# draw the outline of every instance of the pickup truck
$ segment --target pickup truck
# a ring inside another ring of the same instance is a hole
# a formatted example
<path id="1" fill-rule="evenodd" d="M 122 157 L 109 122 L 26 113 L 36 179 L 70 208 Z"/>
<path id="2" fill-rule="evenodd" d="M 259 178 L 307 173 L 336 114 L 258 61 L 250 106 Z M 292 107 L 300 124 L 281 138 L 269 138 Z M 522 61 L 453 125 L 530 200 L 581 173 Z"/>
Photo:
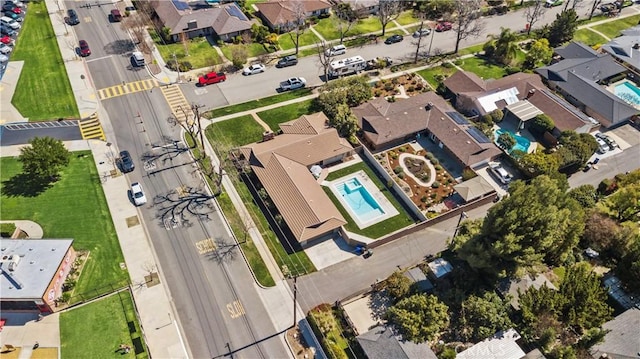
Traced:
<path id="1" fill-rule="evenodd" d="M 213 72 L 206 74 L 203 76 L 199 77 L 198 83 L 200 86 L 204 86 L 217 83 L 226 81 L 226 76 L 224 73 L 220 72 Z"/>
<path id="2" fill-rule="evenodd" d="M 294 77 L 286 80 L 280 83 L 280 90 L 283 91 L 292 90 L 305 87 L 306 85 L 306 81 L 304 78 L 300 77 Z"/>

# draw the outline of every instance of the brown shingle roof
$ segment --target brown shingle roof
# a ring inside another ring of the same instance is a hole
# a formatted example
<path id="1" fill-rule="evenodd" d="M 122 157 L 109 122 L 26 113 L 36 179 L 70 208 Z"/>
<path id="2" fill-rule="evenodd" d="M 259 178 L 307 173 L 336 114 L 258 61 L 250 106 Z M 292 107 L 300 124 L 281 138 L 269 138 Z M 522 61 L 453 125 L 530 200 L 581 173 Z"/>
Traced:
<path id="1" fill-rule="evenodd" d="M 296 20 L 296 7 L 298 3 L 303 4 L 305 13 L 309 13 L 314 11 L 331 8 L 331 4 L 327 1 L 323 0 L 307 0 L 301 1 L 279 0 L 276 0 L 260 3 L 254 5 L 262 15 L 265 18 L 272 24 L 275 25 L 287 24 Z"/>
<path id="2" fill-rule="evenodd" d="M 171 29 L 171 34 L 173 35 L 181 33 L 187 29 L 190 22 L 195 21 L 197 26 L 194 30 L 212 27 L 217 34 L 222 35 L 246 30 L 250 29 L 253 22 L 247 19 L 241 19 L 234 15 L 234 13 L 242 14 L 242 12 L 235 3 L 224 4 L 219 7 L 215 7 L 196 9 L 189 8 L 185 10 L 178 10 L 172 1 L 152 1 L 151 3 L 159 17 L 165 26 Z"/>
<path id="3" fill-rule="evenodd" d="M 471 92 L 482 92 L 486 91 L 485 82 L 474 73 L 465 71 L 457 71 L 442 82 L 451 91 L 456 94 Z"/>

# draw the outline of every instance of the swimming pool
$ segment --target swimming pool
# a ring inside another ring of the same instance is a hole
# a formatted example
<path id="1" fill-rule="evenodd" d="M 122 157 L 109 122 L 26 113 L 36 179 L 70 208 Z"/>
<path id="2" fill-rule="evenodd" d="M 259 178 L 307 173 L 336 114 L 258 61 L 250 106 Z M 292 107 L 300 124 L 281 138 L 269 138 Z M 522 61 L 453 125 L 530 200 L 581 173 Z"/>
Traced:
<path id="1" fill-rule="evenodd" d="M 640 105 L 640 89 L 632 83 L 628 81 L 626 81 L 614 86 L 614 94 L 621 99 L 631 104 L 636 106 Z"/>
<path id="2" fill-rule="evenodd" d="M 361 184 L 358 178 L 352 177 L 333 185 L 340 196 L 342 200 L 341 202 L 349 207 L 350 211 L 349 212 L 356 216 L 359 221 L 364 222 L 368 222 L 386 214 L 384 211 L 375 199 L 369 192 L 366 187 Z"/>
<path id="3" fill-rule="evenodd" d="M 518 135 L 513 132 L 507 130 L 501 129 L 499 129 L 494 132 L 495 140 L 496 142 L 498 138 L 502 133 L 509 132 L 515 139 L 516 140 L 516 144 L 513 148 L 508 151 L 510 153 L 514 151 L 515 150 L 519 150 L 525 153 L 528 153 L 528 150 L 530 146 L 530 140 L 522 136 Z"/>

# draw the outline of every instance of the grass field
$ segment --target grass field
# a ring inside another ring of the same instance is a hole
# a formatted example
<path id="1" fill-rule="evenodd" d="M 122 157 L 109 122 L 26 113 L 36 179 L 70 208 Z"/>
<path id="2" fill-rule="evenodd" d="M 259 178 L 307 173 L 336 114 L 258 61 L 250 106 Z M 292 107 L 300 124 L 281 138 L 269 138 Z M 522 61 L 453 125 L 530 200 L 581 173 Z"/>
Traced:
<path id="1" fill-rule="evenodd" d="M 458 71 L 455 67 L 450 67 L 450 68 L 442 66 L 438 66 L 431 68 L 425 69 L 417 72 L 420 76 L 428 82 L 431 87 L 435 90 L 438 86 L 440 82 L 435 78 L 441 75 L 447 77 Z"/>
<path id="2" fill-rule="evenodd" d="M 640 20 L 640 15 L 629 16 L 631 17 L 622 18 L 599 25 L 593 26 L 593 30 L 594 29 L 602 33 L 611 39 L 618 37 L 621 33 L 621 31 L 629 28 L 634 26 L 638 24 Z"/>
<path id="3" fill-rule="evenodd" d="M 76 118 L 80 116 L 70 84 L 64 63 L 60 53 L 57 40 L 52 28 L 51 22 L 44 2 L 31 2 L 29 6 L 29 10 L 25 19 L 15 48 L 11 57 L 11 61 L 25 61 L 12 101 L 13 104 L 22 115 L 33 121 L 63 118 Z M 69 36 L 69 41 L 73 41 L 73 37 Z"/>
<path id="4" fill-rule="evenodd" d="M 279 124 L 285 122 L 296 119 L 302 115 L 313 113 L 313 98 L 308 100 L 287 105 L 264 111 L 258 113 L 258 115 L 264 122 L 268 124 L 272 131 L 277 131 L 279 128 Z"/>
<path id="5" fill-rule="evenodd" d="M 266 130 L 250 115 L 246 115 L 214 123 L 210 125 L 206 128 L 206 132 L 207 138 L 215 139 L 216 143 L 224 142 L 229 148 L 233 148 L 262 140 L 262 133 Z"/>
<path id="6" fill-rule="evenodd" d="M 42 226 L 45 238 L 69 238 L 74 239 L 73 245 L 76 250 L 88 250 L 90 254 L 75 289 L 74 294 L 89 292 L 116 282 L 120 283 L 128 279 L 127 271 L 120 269 L 120 265 L 124 260 L 108 207 L 101 186 L 99 176 L 90 151 L 73 152 L 69 166 L 62 172 L 61 179 L 45 191 L 35 196 L 24 194 L 28 190 L 24 184 L 24 178 L 20 176 L 21 164 L 17 159 L 6 157 L 0 159 L 1 174 L 0 193 L 1 210 L 0 214 L 1 220 L 22 219 L 32 220 Z"/>
<path id="7" fill-rule="evenodd" d="M 319 40 L 312 31 L 307 29 L 300 35 L 299 42 L 299 47 L 301 47 L 314 44 L 319 41 Z M 278 37 L 278 44 L 282 50 L 286 51 L 287 50 L 295 50 L 295 45 L 288 32 Z M 293 37 L 295 38 L 295 33 L 292 33 Z"/>
<path id="8" fill-rule="evenodd" d="M 229 44 L 225 45 L 220 48 L 223 53 L 228 60 L 232 62 L 233 56 L 233 49 L 240 47 L 244 47 L 246 49 L 248 57 L 256 57 L 260 55 L 268 53 L 268 52 L 264 45 L 256 43 L 252 43 L 250 44 L 237 44 L 239 45 Z"/>
<path id="9" fill-rule="evenodd" d="M 472 72 L 484 79 L 488 79 L 491 78 L 496 79 L 504 77 L 507 74 L 504 66 L 493 64 L 486 62 L 483 58 L 479 57 L 474 57 L 461 60 L 463 62 L 459 66 L 465 70 Z"/>
<path id="10" fill-rule="evenodd" d="M 573 38 L 573 41 L 577 41 L 585 43 L 589 46 L 593 46 L 597 44 L 603 44 L 609 42 L 599 34 L 593 31 L 588 28 L 584 28 L 576 31 Z"/>
<path id="11" fill-rule="evenodd" d="M 157 48 L 165 62 L 173 59 L 174 52 L 178 62 L 188 61 L 192 64 L 193 68 L 203 68 L 217 65 L 222 63 L 222 59 L 209 43 L 206 38 L 196 38 L 188 41 L 188 52 L 189 56 L 186 55 L 185 47 L 183 43 L 179 43 L 165 44 L 153 28 L 148 30 Z"/>
<path id="12" fill-rule="evenodd" d="M 408 10 L 403 12 L 402 12 L 398 18 L 395 20 L 401 25 L 407 25 L 421 21 L 413 15 L 413 10 Z"/>
<path id="13" fill-rule="evenodd" d="M 149 357 L 146 351 L 136 354 L 133 338 L 141 340 L 141 349 L 146 350 L 139 323 L 137 321 L 131 296 L 128 291 L 123 291 L 64 312 L 60 316 L 61 358 L 136 358 L 141 359 Z M 118 351 L 120 344 L 130 345 L 132 349 L 127 355 Z M 132 322 L 135 333 L 130 333 L 128 322 Z"/>
<path id="14" fill-rule="evenodd" d="M 385 196 L 399 213 L 399 214 L 370 226 L 361 230 L 351 218 L 347 211 L 333 194 L 330 188 L 323 186 L 322 188 L 342 215 L 349 222 L 344 226 L 348 231 L 375 239 L 405 227 L 414 223 L 409 215 L 386 187 L 386 186 L 369 166 L 365 162 L 361 162 L 354 165 L 329 173 L 326 180 L 331 181 L 361 170 L 365 171 L 376 186 Z"/>
<path id="15" fill-rule="evenodd" d="M 346 30 L 348 25 L 347 22 L 340 19 L 336 16 L 331 16 L 324 19 L 320 19 L 313 27 L 316 31 L 322 35 L 325 40 L 334 40 L 340 38 L 340 23 L 343 27 L 343 31 Z M 346 32 L 345 37 L 353 35 L 353 26 Z"/>
<path id="16" fill-rule="evenodd" d="M 206 112 L 203 116 L 210 119 L 245 111 L 251 110 L 270 105 L 306 96 L 312 93 L 311 89 L 306 88 L 301 90 L 292 91 L 246 102 L 216 109 Z"/>

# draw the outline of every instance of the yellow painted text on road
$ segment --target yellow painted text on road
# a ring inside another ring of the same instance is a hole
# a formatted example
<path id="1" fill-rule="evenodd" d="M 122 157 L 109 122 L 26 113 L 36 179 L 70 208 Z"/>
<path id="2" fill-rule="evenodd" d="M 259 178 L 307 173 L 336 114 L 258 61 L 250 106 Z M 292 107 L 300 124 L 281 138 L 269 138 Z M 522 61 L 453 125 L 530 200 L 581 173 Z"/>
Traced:
<path id="1" fill-rule="evenodd" d="M 204 240 L 202 240 L 195 243 L 195 245 L 197 249 L 199 254 L 205 254 L 213 252 L 216 250 L 216 246 L 214 241 L 210 238 Z"/>
<path id="2" fill-rule="evenodd" d="M 245 311 L 240 301 L 234 301 L 232 302 L 227 304 L 226 307 L 229 312 L 232 319 L 235 319 L 244 315 Z"/>

